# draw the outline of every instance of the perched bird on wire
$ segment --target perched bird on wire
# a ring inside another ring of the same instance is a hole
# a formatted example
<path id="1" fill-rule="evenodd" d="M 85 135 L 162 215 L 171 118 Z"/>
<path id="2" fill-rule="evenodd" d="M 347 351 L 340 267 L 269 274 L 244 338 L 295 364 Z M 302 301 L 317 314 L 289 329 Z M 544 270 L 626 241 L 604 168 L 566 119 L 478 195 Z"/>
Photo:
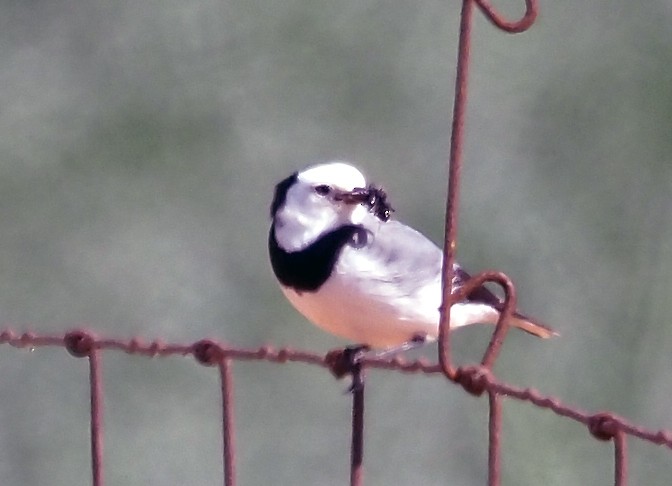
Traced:
<path id="1" fill-rule="evenodd" d="M 421 336 L 431 340 L 438 337 L 439 309 L 442 297 L 442 252 L 437 246 L 419 232 L 391 218 L 392 209 L 383 190 L 367 183 L 362 173 L 353 166 L 343 162 L 331 162 L 313 166 L 292 174 L 277 184 L 270 210 L 272 222 L 269 235 L 269 250 L 272 267 L 284 294 L 297 310 L 313 323 L 324 330 L 354 343 L 382 349 L 397 347 L 416 340 Z M 464 301 L 452 305 L 450 316 L 450 329 L 477 323 L 496 324 L 504 302 L 483 285 L 470 293 Z M 542 338 L 547 338 L 556 334 L 553 330 L 516 311 L 509 324 Z M 454 264 L 453 292 L 468 280 L 469 276 L 458 264 Z"/>

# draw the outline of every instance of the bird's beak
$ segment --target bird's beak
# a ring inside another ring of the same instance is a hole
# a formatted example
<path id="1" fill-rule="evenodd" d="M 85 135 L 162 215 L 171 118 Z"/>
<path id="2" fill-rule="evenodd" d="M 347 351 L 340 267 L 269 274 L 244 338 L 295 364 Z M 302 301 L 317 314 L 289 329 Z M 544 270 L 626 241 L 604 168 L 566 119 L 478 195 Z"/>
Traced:
<path id="1" fill-rule="evenodd" d="M 335 193 L 334 200 L 344 202 L 347 204 L 357 204 L 366 203 L 370 201 L 371 197 L 371 191 L 366 188 L 355 188 L 351 191 Z"/>

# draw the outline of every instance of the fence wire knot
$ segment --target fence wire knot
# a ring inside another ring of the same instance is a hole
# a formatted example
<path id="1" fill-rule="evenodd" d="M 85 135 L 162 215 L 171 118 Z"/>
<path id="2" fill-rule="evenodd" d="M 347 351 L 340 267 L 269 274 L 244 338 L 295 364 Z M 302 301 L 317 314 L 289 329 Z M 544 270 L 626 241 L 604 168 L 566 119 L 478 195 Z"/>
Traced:
<path id="1" fill-rule="evenodd" d="M 72 356 L 80 358 L 90 356 L 95 341 L 95 337 L 90 332 L 82 330 L 76 330 L 67 333 L 64 337 L 63 341 L 67 350 Z"/>
<path id="2" fill-rule="evenodd" d="M 481 396 L 486 390 L 492 378 L 491 371 L 486 367 L 478 365 L 473 365 L 456 368 L 453 378 L 454 382 L 462 386 L 463 389 L 474 396 Z"/>
<path id="3" fill-rule="evenodd" d="M 193 356 L 199 363 L 205 366 L 215 366 L 221 362 L 225 355 L 223 348 L 217 343 L 211 340 L 205 339 L 194 344 L 193 349 Z"/>
<path id="4" fill-rule="evenodd" d="M 7 329 L 0 333 L 0 343 L 6 343 L 16 348 L 53 346 L 67 349 L 72 356 L 88 358 L 89 363 L 91 406 L 91 446 L 94 486 L 103 486 L 103 378 L 101 361 L 103 352 L 117 351 L 146 357 L 165 356 L 192 356 L 202 365 L 219 367 L 221 379 L 223 458 L 226 486 L 235 486 L 235 452 L 232 362 L 236 360 L 257 361 L 261 360 L 273 363 L 295 362 L 324 367 L 341 377 L 349 373 L 353 374 L 353 398 L 351 464 L 351 484 L 361 485 L 364 429 L 364 397 L 363 376 L 365 368 L 394 370 L 406 373 L 443 374 L 441 364 L 422 361 L 408 362 L 400 357 L 389 359 L 368 356 L 360 349 L 336 350 L 324 355 L 289 348 L 275 349 L 269 346 L 252 349 L 234 347 L 206 339 L 189 344 L 165 343 L 159 340 L 149 342 L 136 337 L 128 340 L 100 337 L 89 331 L 77 330 L 60 335 L 48 335 L 29 332 L 20 333 Z M 516 387 L 497 380 L 489 367 L 478 365 L 457 367 L 452 380 L 474 397 L 488 392 L 490 401 L 489 486 L 499 486 L 501 458 L 501 411 L 503 398 L 520 400 L 553 411 L 556 415 L 569 418 L 586 426 L 595 438 L 604 441 L 613 441 L 615 451 L 615 477 L 617 486 L 625 486 L 627 475 L 627 436 L 672 448 L 672 430 L 649 430 L 631 423 L 613 413 L 607 412 L 589 413 L 562 403 L 559 399 L 541 394 L 533 389 Z"/>
<path id="5" fill-rule="evenodd" d="M 619 430 L 617 417 L 613 414 L 608 412 L 601 412 L 591 416 L 588 420 L 588 428 L 590 432 L 597 440 L 608 441 L 613 439 Z"/>
<path id="6" fill-rule="evenodd" d="M 284 349 L 281 349 L 277 351 L 276 355 L 276 359 L 278 363 L 284 363 L 288 361 L 290 355 L 288 350 Z"/>

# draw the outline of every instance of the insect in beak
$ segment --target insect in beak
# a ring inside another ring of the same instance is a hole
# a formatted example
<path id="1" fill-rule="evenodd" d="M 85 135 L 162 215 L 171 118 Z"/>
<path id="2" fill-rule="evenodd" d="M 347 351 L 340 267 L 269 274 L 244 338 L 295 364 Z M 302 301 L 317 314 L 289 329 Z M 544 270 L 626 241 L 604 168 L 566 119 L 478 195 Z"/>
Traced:
<path id="1" fill-rule="evenodd" d="M 335 195 L 334 199 L 338 201 L 342 201 L 348 204 L 363 204 L 379 219 L 384 222 L 388 220 L 394 210 L 391 205 L 387 200 L 387 194 L 383 189 L 370 185 L 366 188 L 356 188 L 348 192 L 342 192 Z"/>

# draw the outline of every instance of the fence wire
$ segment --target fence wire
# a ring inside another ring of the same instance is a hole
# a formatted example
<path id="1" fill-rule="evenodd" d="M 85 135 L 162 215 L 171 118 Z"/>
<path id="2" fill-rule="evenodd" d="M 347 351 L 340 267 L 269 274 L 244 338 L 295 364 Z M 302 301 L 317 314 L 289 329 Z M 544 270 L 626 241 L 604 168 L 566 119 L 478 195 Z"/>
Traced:
<path id="1" fill-rule="evenodd" d="M 506 336 L 508 319 L 516 305 L 515 287 L 509 278 L 501 272 L 484 272 L 471 279 L 459 292 L 451 293 L 448 283 L 452 281 L 457 237 L 457 220 L 468 80 L 473 13 L 476 6 L 494 26 L 508 33 L 518 33 L 527 30 L 534 22 L 538 9 L 537 0 L 525 0 L 527 10 L 517 22 L 506 19 L 486 0 L 463 0 L 460 25 L 455 93 L 449 162 L 449 173 L 444 246 L 443 293 L 437 363 L 423 359 L 409 361 L 398 355 L 390 359 L 366 356 L 348 371 L 362 385 L 353 389 L 350 485 L 363 486 L 364 420 L 364 374 L 366 367 L 412 373 L 441 374 L 474 396 L 489 395 L 489 414 L 488 486 L 501 485 L 501 459 L 502 403 L 504 398 L 520 400 L 583 424 L 594 438 L 601 441 L 612 441 L 614 446 L 614 485 L 621 486 L 627 485 L 628 457 L 627 440 L 628 436 L 672 449 L 672 431 L 663 430 L 655 431 L 638 426 L 611 412 L 590 413 L 563 403 L 560 399 L 542 394 L 534 389 L 516 387 L 498 380 L 491 371 Z M 209 340 L 203 340 L 190 344 L 168 344 L 161 341 L 146 342 L 138 338 L 123 340 L 98 337 L 88 330 L 76 330 L 60 335 L 21 333 L 8 329 L 0 333 L 0 342 L 19 348 L 35 348 L 47 346 L 63 347 L 75 357 L 88 358 L 90 385 L 90 412 L 92 483 L 96 486 L 104 486 L 103 424 L 104 390 L 101 359 L 103 351 L 117 351 L 150 357 L 161 356 L 192 356 L 202 365 L 219 367 L 221 389 L 222 417 L 223 485 L 230 486 L 236 485 L 236 465 L 234 391 L 232 362 L 236 360 L 258 360 L 276 363 L 298 362 L 327 368 L 337 375 L 343 375 L 342 353 L 337 351 L 322 355 L 288 348 L 276 349 L 267 346 L 254 349 L 237 348 Z M 505 291 L 505 305 L 480 364 L 457 367 L 451 361 L 449 324 L 451 303 L 461 300 L 472 290 L 486 282 L 498 283 Z"/>
<path id="2" fill-rule="evenodd" d="M 61 335 L 21 333 L 5 329 L 0 335 L 0 342 L 17 348 L 62 347 L 75 357 L 88 359 L 90 383 L 92 486 L 104 486 L 104 472 L 103 450 L 104 428 L 103 420 L 104 394 L 101 356 L 104 351 L 117 351 L 149 357 L 191 356 L 203 365 L 219 367 L 222 408 L 223 485 L 236 486 L 235 466 L 236 462 L 235 443 L 234 385 L 232 375 L 232 362 L 236 360 L 266 361 L 273 363 L 295 362 L 324 367 L 339 375 L 339 350 L 323 355 L 289 348 L 275 349 L 269 346 L 250 349 L 227 346 L 212 340 L 203 340 L 188 344 L 169 344 L 157 340 L 148 342 L 137 338 L 126 340 L 98 337 L 88 330 L 77 330 Z M 565 404 L 559 398 L 544 395 L 533 389 L 516 387 L 497 380 L 488 367 L 483 365 L 453 368 L 454 374 L 448 378 L 472 395 L 479 396 L 487 392 L 489 399 L 489 486 L 501 485 L 501 452 L 500 445 L 502 400 L 507 397 L 527 402 L 583 424 L 593 437 L 601 441 L 613 441 L 615 453 L 615 485 L 622 486 L 627 484 L 627 435 L 636 438 L 672 449 L 672 431 L 663 430 L 655 431 L 638 426 L 611 412 L 590 413 Z M 364 416 L 364 384 L 353 392 L 351 462 L 350 485 L 363 486 Z M 410 360 L 397 356 L 392 359 L 365 357 L 352 372 L 362 374 L 367 367 L 401 372 L 446 375 L 441 364 L 424 359 Z M 494 275 L 484 274 L 475 279 L 481 282 Z"/>

